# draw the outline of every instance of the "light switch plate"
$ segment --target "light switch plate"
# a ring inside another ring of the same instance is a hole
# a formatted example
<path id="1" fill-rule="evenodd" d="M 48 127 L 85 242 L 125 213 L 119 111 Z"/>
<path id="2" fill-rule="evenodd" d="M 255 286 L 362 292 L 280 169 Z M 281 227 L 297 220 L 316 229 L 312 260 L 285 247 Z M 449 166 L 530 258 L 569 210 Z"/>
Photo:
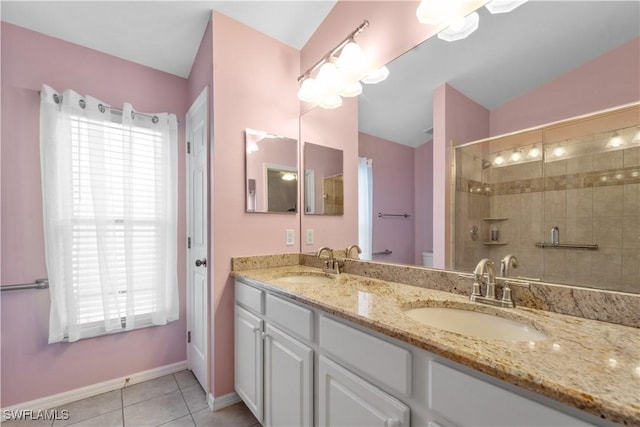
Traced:
<path id="1" fill-rule="evenodd" d="M 287 229 L 286 232 L 286 239 L 285 243 L 287 246 L 291 246 L 294 245 L 295 241 L 294 229 Z"/>
<path id="2" fill-rule="evenodd" d="M 314 230 L 312 229 L 307 229 L 306 232 L 306 244 L 309 245 L 313 245 L 314 243 Z"/>

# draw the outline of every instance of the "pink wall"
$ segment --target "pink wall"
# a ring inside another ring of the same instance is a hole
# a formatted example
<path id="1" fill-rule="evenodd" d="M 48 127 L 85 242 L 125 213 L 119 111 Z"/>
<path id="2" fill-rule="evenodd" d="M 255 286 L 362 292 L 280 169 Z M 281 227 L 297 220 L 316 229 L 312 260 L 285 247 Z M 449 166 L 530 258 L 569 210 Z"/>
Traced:
<path id="1" fill-rule="evenodd" d="M 415 260 L 415 235 L 414 231 L 415 221 L 414 208 L 415 202 L 414 148 L 402 145 L 364 133 L 359 133 L 359 156 L 372 159 L 373 191 L 373 252 L 379 252 L 388 249 L 392 251 L 391 255 L 374 257 L 376 261 L 413 264 Z M 408 213 L 412 216 L 408 218 L 398 217 L 378 218 L 377 212 L 396 214 Z"/>
<path id="2" fill-rule="evenodd" d="M 414 150 L 415 204 L 414 210 L 415 216 L 415 242 L 414 263 L 418 265 L 422 265 L 422 252 L 433 252 L 433 246 L 433 153 L 433 140 L 421 145 Z"/>
<path id="3" fill-rule="evenodd" d="M 559 77 L 522 96 L 491 111 L 491 135 L 493 136 L 586 114 L 634 102 L 640 101 L 640 37 L 629 42 L 593 60 L 582 66 Z"/>
<path id="4" fill-rule="evenodd" d="M 303 114 L 300 119 L 300 132 L 303 149 L 306 142 L 338 149 L 343 151 L 344 184 L 344 214 L 336 216 L 310 215 L 303 215 L 301 219 L 301 234 L 305 237 L 307 228 L 314 230 L 314 244 L 309 245 L 303 240 L 301 247 L 302 252 L 315 251 L 324 245 L 336 249 L 345 249 L 352 244 L 358 243 L 357 180 L 358 145 L 357 112 L 357 99 L 345 99 L 342 107 L 334 110 L 327 110 L 316 108 Z"/>
<path id="5" fill-rule="evenodd" d="M 201 92 L 207 88 L 209 105 L 208 112 L 208 125 L 210 156 L 208 163 L 208 168 L 211 169 L 213 151 L 211 142 L 212 138 L 213 120 L 213 105 L 212 98 L 213 76 L 213 49 L 212 24 L 210 20 L 204 33 L 187 81 L 188 105 L 191 106 L 197 98 Z M 211 374 L 207 380 L 207 384 L 203 385 L 209 393 L 211 390 L 212 378 L 212 354 L 209 350 L 207 365 L 210 367 L 206 371 Z M 212 324 L 211 300 L 207 307 L 207 320 L 209 325 L 209 332 L 213 331 Z M 208 237 L 209 252 L 206 259 L 213 259 L 211 255 L 212 251 L 212 241 L 210 233 Z M 207 198 L 208 212 L 211 213 L 211 209 L 212 199 L 210 191 Z M 209 296 L 212 296 L 211 287 L 212 278 L 210 274 L 208 280 L 209 292 Z M 208 344 L 210 349 L 212 342 L 212 334 L 208 333 Z"/>
<path id="6" fill-rule="evenodd" d="M 434 96 L 434 128 L 433 151 L 433 237 L 434 268 L 451 268 L 452 261 L 451 228 L 451 188 L 452 182 L 450 164 L 451 166 L 452 147 L 489 136 L 489 111 L 450 86 L 445 84 L 436 89 Z"/>
<path id="7" fill-rule="evenodd" d="M 299 230 L 299 214 L 267 214 L 245 213 L 244 168 L 245 154 L 244 131 L 247 127 L 298 139 L 299 103 L 295 95 L 298 89 L 299 55 L 298 51 L 221 14 L 213 12 L 213 145 L 211 183 L 213 201 L 211 222 L 213 266 L 211 303 L 213 308 L 213 317 L 210 330 L 213 338 L 211 345 L 212 362 L 211 387 L 214 398 L 234 391 L 233 360 L 233 283 L 230 277 L 231 257 L 263 254 L 299 252 L 299 236 L 296 232 L 296 245 L 285 246 L 285 229 Z"/>
<path id="8" fill-rule="evenodd" d="M 44 256 L 39 156 L 39 89 L 44 82 L 58 90 L 70 88 L 82 94 L 89 94 L 115 106 L 130 101 L 139 111 L 156 112 L 167 111 L 175 113 L 183 124 L 187 105 L 187 81 L 183 79 L 2 22 L 1 26 L 2 92 L 2 193 L 2 239 L 1 284 L 27 283 L 46 275 Z M 185 342 L 185 254 L 184 129 L 179 129 L 179 166 L 178 265 L 180 293 L 180 320 L 167 325 L 71 343 L 47 344 L 49 301 L 48 291 L 31 290 L 3 293 L 1 300 L 1 344 L 2 350 L 1 406 L 4 407 L 181 361 L 186 359 L 185 346 L 175 344 Z"/>

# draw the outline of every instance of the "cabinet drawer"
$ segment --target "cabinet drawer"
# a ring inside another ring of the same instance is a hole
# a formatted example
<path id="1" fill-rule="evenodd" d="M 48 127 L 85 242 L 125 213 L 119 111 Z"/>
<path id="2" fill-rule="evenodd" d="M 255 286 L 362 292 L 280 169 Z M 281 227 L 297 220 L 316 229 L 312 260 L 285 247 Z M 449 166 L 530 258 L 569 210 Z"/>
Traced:
<path id="1" fill-rule="evenodd" d="M 311 341 L 313 336 L 312 330 L 313 326 L 313 315 L 312 311 L 293 303 L 287 301 L 281 298 L 268 294 L 266 297 L 266 316 L 272 321 L 288 331 L 307 341 Z"/>
<path id="2" fill-rule="evenodd" d="M 235 283 L 235 301 L 248 308 L 260 314 L 264 314 L 263 291 L 247 285 L 236 280 Z"/>
<path id="3" fill-rule="evenodd" d="M 588 423 L 502 388 L 471 376 L 439 363 L 431 361 L 430 368 L 431 393 L 429 407 L 458 425 L 489 426 L 503 425 L 515 426 L 590 426 Z"/>
<path id="4" fill-rule="evenodd" d="M 319 341 L 321 349 L 327 352 L 359 371 L 378 381 L 382 384 L 406 396 L 411 395 L 411 353 L 402 348 L 346 325 L 323 316 L 320 319 L 320 334 Z"/>

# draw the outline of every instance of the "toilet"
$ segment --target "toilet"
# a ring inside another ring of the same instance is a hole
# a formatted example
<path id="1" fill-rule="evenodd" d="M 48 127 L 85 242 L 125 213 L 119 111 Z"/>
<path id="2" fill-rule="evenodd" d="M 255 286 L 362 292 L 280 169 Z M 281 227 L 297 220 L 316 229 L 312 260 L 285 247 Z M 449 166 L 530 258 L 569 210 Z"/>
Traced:
<path id="1" fill-rule="evenodd" d="M 423 252 L 422 255 L 423 262 L 423 266 L 428 267 L 433 267 L 433 252 Z"/>

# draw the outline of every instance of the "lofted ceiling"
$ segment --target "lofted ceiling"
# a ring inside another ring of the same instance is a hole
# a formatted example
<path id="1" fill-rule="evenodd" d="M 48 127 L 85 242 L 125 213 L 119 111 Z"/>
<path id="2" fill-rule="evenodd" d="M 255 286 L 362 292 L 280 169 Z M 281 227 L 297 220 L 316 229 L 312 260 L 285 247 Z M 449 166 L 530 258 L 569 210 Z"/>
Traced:
<path id="1" fill-rule="evenodd" d="M 188 77 L 212 10 L 218 11 L 299 50 L 301 49 L 333 7 L 337 0 L 297 1 L 64 1 L 11 1 L 1 0 L 0 5 L 0 18 L 4 21 L 54 37 L 182 77 Z"/>
<path id="2" fill-rule="evenodd" d="M 466 39 L 451 43 L 432 38 L 389 64 L 390 76 L 383 84 L 367 85 L 359 100 L 359 125 L 360 131 L 402 144 L 415 147 L 431 139 L 425 132 L 433 126 L 433 90 L 445 82 L 488 109 L 493 109 L 575 68 L 640 35 L 640 2 L 636 0 L 617 1 L 531 0 L 509 14 L 490 15 L 484 8 L 480 8 L 480 28 Z M 0 18 L 4 21 L 182 77 L 188 77 L 212 8 L 297 49 L 301 49 L 338 0 L 234 1 L 15 1 L 0 0 Z"/>

